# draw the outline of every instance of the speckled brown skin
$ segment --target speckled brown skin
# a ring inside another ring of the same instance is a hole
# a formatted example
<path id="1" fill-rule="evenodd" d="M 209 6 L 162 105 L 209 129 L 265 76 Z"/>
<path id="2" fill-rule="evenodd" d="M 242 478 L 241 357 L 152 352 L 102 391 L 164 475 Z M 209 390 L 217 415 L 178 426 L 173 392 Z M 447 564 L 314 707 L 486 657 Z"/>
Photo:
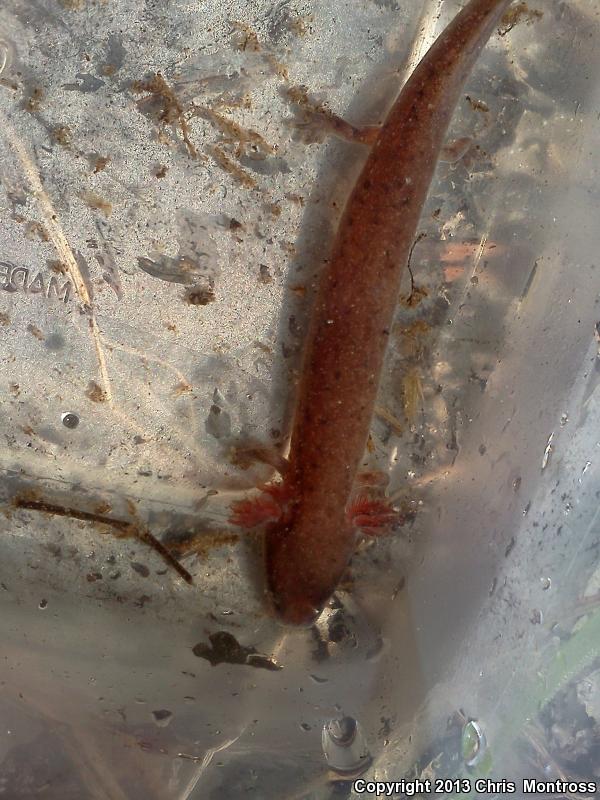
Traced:
<path id="1" fill-rule="evenodd" d="M 355 545 L 355 533 L 345 514 L 359 464 L 364 454 L 389 333 L 397 303 L 401 279 L 448 126 L 464 82 L 480 52 L 511 0 L 471 0 L 439 37 L 408 80 L 388 116 L 346 205 L 338 230 L 331 258 L 321 277 L 307 341 L 292 434 L 285 484 L 291 498 L 284 519 L 266 528 L 266 563 L 270 591 L 281 619 L 292 624 L 306 624 L 313 619 L 331 595 L 348 564 Z"/>

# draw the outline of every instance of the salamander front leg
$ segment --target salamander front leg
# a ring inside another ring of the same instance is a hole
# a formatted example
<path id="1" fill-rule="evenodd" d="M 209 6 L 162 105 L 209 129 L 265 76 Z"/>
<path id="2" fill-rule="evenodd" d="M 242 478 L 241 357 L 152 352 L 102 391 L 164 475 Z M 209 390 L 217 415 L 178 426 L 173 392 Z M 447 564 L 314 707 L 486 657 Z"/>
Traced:
<path id="1" fill-rule="evenodd" d="M 293 126 L 296 132 L 296 138 L 307 144 L 321 142 L 330 134 L 347 141 L 359 143 L 370 146 L 374 144 L 381 130 L 381 125 L 354 126 L 330 110 L 325 103 L 312 98 L 305 87 L 298 86 L 288 88 L 285 95 L 292 102 L 294 114 Z"/>

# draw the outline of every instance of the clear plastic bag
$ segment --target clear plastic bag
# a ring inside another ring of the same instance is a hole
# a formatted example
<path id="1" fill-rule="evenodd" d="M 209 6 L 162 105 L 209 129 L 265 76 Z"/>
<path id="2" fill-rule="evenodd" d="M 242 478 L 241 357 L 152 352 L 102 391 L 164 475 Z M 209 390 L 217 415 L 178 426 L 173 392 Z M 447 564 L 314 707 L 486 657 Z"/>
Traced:
<path id="1" fill-rule="evenodd" d="M 286 438 L 312 287 L 366 149 L 328 137 L 310 109 L 323 103 L 354 125 L 379 123 L 408 73 L 459 6 L 453 2 L 168 4 L 7 0 L 0 10 L 0 315 L 2 339 L 2 616 L 0 791 L 4 796 L 101 799 L 228 797 L 252 790 L 260 798 L 326 798 L 350 791 L 351 779 L 397 780 L 408 777 L 597 778 L 596 628 L 598 291 L 596 197 L 598 34 L 594 1 L 521 8 L 488 45 L 468 81 L 422 219 L 404 295 L 400 300 L 367 456 L 389 478 L 389 494 L 416 513 L 402 532 L 358 546 L 347 580 L 312 629 L 283 629 L 266 603 L 260 537 L 241 533 L 228 522 L 231 502 L 270 477 L 270 468 L 243 456 L 245 441 L 280 449 Z M 179 559 L 194 581 L 190 586 L 148 541 L 150 534 Z"/>

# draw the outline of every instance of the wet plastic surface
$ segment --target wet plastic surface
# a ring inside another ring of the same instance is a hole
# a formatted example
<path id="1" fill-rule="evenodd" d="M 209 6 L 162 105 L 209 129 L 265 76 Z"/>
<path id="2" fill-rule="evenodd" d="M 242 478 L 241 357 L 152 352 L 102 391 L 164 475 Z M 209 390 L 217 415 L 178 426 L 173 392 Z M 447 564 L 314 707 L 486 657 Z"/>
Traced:
<path id="1" fill-rule="evenodd" d="M 7 0 L 0 11 L 0 292 L 2 471 L 0 725 L 0 793 L 9 798 L 210 798 L 249 793 L 261 798 L 326 798 L 350 792 L 351 762 L 373 779 L 445 775 L 600 779 L 598 749 L 597 493 L 599 236 L 597 223 L 598 5 L 594 2 L 544 4 L 493 39 L 474 70 L 449 135 L 455 155 L 439 166 L 411 261 L 419 303 L 400 302 L 366 463 L 390 474 L 390 494 L 418 512 L 414 521 L 394 536 L 360 545 L 346 582 L 313 630 L 282 629 L 265 602 L 259 537 L 239 533 L 227 521 L 229 505 L 271 473 L 241 458 L 237 445 L 250 439 L 277 446 L 285 439 L 310 293 L 343 201 L 364 156 L 363 146 L 331 140 L 289 93 L 298 84 L 356 125 L 380 121 L 406 73 L 457 9 L 456 3 L 227 3 L 211 5 Z M 139 538 L 148 529 L 178 556 L 195 581 L 191 587 Z M 461 750 L 461 728 L 471 718 L 485 731 L 485 754 Z"/>

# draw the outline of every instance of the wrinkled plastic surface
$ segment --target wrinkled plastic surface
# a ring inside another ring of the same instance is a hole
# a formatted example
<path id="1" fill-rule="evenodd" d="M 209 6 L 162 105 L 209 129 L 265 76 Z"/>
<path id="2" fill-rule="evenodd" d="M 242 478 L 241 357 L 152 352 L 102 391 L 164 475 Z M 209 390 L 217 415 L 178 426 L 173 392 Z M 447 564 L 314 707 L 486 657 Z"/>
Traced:
<path id="1" fill-rule="evenodd" d="M 468 82 L 448 140 L 462 143 L 437 171 L 411 262 L 420 302 L 400 302 L 366 461 L 390 475 L 390 494 L 418 513 L 401 532 L 359 547 L 346 582 L 313 629 L 285 630 L 273 619 L 264 595 L 260 540 L 227 524 L 229 504 L 272 474 L 240 455 L 239 444 L 253 440 L 280 448 L 290 423 L 294 378 L 314 281 L 364 151 L 362 146 L 330 140 L 288 91 L 297 85 L 356 125 L 380 121 L 408 71 L 459 7 L 455 2 L 127 3 L 122 0 L 7 0 L 0 9 L 0 268 L 2 533 L 0 567 L 0 796 L 103 800 L 228 797 L 250 791 L 258 798 L 324 798 L 350 792 L 351 760 L 326 738 L 327 729 L 359 731 L 353 745 L 366 778 L 481 775 L 512 779 L 575 776 L 598 781 L 597 549 L 598 545 L 598 295 L 598 4 L 592 0 L 532 7 L 490 42 Z M 138 535 L 148 529 L 177 555 L 195 580 L 190 587 Z M 486 751 L 479 760 L 461 752 L 460 729 L 471 718 L 485 731 Z"/>

